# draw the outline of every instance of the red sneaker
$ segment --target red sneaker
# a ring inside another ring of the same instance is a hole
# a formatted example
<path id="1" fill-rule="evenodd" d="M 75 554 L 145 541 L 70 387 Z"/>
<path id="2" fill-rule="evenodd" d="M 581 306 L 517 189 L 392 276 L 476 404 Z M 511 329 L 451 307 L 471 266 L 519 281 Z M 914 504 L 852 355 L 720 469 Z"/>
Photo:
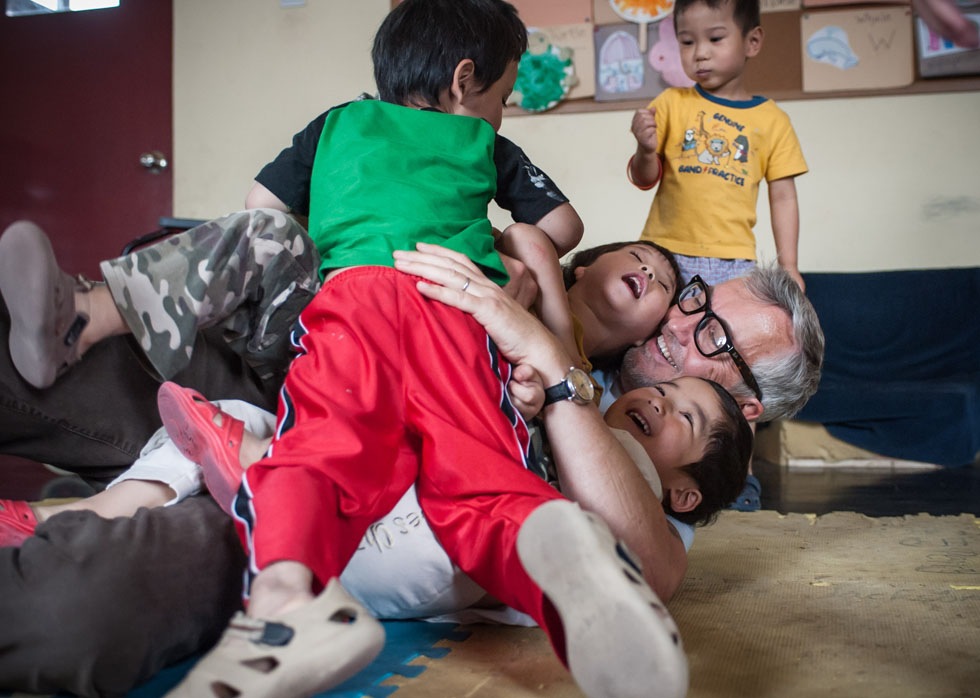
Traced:
<path id="1" fill-rule="evenodd" d="M 35 514 L 27 502 L 21 501 L 0 499 L 0 547 L 19 547 L 25 539 L 33 535 L 38 522 Z"/>
<path id="2" fill-rule="evenodd" d="M 162 421 L 172 441 L 187 458 L 201 466 L 205 484 L 212 497 L 226 513 L 232 514 L 233 503 L 241 483 L 244 471 L 241 465 L 240 455 L 245 423 L 225 413 L 198 392 L 169 381 L 163 383 L 158 391 L 158 407 Z"/>

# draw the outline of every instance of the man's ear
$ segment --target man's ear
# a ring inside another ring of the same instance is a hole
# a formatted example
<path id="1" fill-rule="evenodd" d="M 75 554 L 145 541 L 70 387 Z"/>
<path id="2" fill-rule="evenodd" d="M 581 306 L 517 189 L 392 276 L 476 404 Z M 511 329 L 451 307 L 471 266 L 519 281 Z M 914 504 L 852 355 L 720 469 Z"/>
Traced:
<path id="1" fill-rule="evenodd" d="M 702 502 L 702 494 L 699 489 L 692 487 L 688 488 L 668 489 L 668 495 L 670 502 L 671 509 L 676 512 L 688 512 L 693 510 Z"/>
<path id="2" fill-rule="evenodd" d="M 581 279 L 582 275 L 585 273 L 586 267 L 584 266 L 576 266 L 573 270 L 573 275 L 576 282 Z"/>
<path id="3" fill-rule="evenodd" d="M 454 71 L 452 84 L 450 88 L 450 92 L 456 103 L 460 103 L 473 92 L 476 86 L 475 73 L 475 65 L 473 59 L 464 59 L 459 62 Z"/>
<path id="4" fill-rule="evenodd" d="M 744 400 L 740 400 L 740 408 L 747 421 L 754 423 L 762 416 L 764 409 L 760 401 L 757 398 L 753 397 Z"/>
<path id="5" fill-rule="evenodd" d="M 753 58 L 758 55 L 762 47 L 764 36 L 764 32 L 761 26 L 757 26 L 748 32 L 745 37 L 746 53 L 746 58 Z"/>

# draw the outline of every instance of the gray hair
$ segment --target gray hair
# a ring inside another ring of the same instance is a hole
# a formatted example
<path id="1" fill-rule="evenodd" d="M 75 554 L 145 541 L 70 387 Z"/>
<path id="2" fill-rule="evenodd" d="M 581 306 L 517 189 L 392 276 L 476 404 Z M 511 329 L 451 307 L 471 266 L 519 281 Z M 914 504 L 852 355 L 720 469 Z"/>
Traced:
<path id="1" fill-rule="evenodd" d="M 775 265 L 759 265 L 750 274 L 739 279 L 753 296 L 762 303 L 779 307 L 790 316 L 793 328 L 794 344 L 793 350 L 783 354 L 761 359 L 750 366 L 761 390 L 764 410 L 759 422 L 790 418 L 796 414 L 816 391 L 819 383 L 824 354 L 825 339 L 816 311 L 804 293 L 786 271 Z M 754 394 L 743 381 L 730 393 L 738 399 L 752 398 Z"/>

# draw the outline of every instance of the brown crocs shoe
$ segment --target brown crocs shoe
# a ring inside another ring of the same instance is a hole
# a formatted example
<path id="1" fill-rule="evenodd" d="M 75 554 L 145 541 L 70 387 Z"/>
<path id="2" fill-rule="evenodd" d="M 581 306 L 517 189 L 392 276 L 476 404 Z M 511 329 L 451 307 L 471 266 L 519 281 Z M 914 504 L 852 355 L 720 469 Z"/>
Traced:
<path id="1" fill-rule="evenodd" d="M 76 290 L 89 290 L 92 283 L 71 277 L 59 269 L 49 239 L 38 226 L 28 221 L 19 221 L 9 226 L 0 239 L 0 292 L 10 313 L 11 325 L 9 342 L 12 360 L 20 375 L 35 388 L 48 388 L 65 369 L 79 360 L 77 340 L 88 321 L 88 316 L 76 310 L 74 294 Z"/>
<path id="2" fill-rule="evenodd" d="M 235 616 L 215 647 L 205 655 L 178 686 L 167 694 L 168 698 L 307 698 L 339 684 L 365 667 L 378 655 L 384 644 L 383 626 L 345 591 L 337 579 L 332 579 L 322 593 L 310 603 L 287 613 L 280 619 L 266 621 L 252 618 L 240 613 Z"/>

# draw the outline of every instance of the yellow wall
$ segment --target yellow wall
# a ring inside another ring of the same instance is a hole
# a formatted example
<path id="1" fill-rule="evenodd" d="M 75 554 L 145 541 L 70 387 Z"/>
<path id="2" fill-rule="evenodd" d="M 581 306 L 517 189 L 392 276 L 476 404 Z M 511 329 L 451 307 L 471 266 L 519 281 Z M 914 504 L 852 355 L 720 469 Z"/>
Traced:
<path id="1" fill-rule="evenodd" d="M 209 218 L 240 208 L 253 176 L 311 119 L 326 108 L 374 89 L 370 59 L 372 35 L 390 6 L 390 0 L 308 0 L 305 7 L 282 9 L 275 0 L 175 0 L 174 132 L 175 216 Z M 952 94 L 782 102 L 795 125 L 811 170 L 797 181 L 801 213 L 800 268 L 805 271 L 863 270 L 980 265 L 980 92 Z M 633 148 L 628 110 L 585 114 L 549 114 L 506 117 L 501 132 L 524 147 L 533 160 L 554 178 L 577 207 L 586 224 L 585 245 L 635 238 L 646 214 L 650 194 L 634 190 L 625 180 L 625 162 Z M 775 258 L 764 189 L 756 229 L 761 260 Z M 499 211 L 491 216 L 498 225 L 507 223 Z"/>

